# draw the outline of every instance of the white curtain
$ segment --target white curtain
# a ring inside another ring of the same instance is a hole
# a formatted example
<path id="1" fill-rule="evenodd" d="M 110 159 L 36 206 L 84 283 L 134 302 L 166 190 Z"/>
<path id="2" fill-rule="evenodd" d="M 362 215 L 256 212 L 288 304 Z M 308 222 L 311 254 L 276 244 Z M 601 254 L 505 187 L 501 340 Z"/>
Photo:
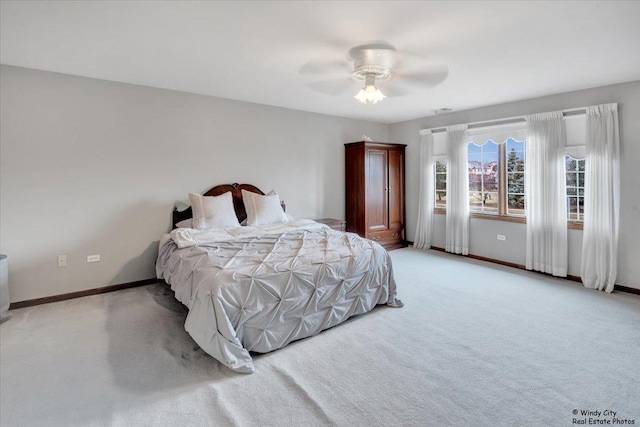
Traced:
<path id="1" fill-rule="evenodd" d="M 612 292 L 617 274 L 617 252 L 619 229 L 620 175 L 619 168 L 620 154 L 617 103 L 587 107 L 585 179 L 585 215 L 583 231 L 583 242 L 581 268 L 581 277 L 585 287 Z"/>
<path id="2" fill-rule="evenodd" d="M 552 274 L 556 276 L 566 276 L 568 261 L 567 236 L 566 181 L 564 158 L 565 140 L 566 136 L 562 112 L 552 112 L 527 116 L 527 138 L 525 152 L 525 184 L 527 225 L 526 230 L 526 268 Z"/>
<path id="3" fill-rule="evenodd" d="M 414 241 L 414 247 L 420 249 L 428 249 L 431 247 L 434 204 L 434 170 L 433 149 L 433 135 L 431 130 L 421 130 L 420 163 L 419 179 L 418 218 L 416 228 L 416 235 Z"/>
<path id="4" fill-rule="evenodd" d="M 446 205 L 446 251 L 458 254 L 468 255 L 469 251 L 469 197 L 467 125 L 447 126 L 447 171 L 446 192 L 447 196 Z"/>

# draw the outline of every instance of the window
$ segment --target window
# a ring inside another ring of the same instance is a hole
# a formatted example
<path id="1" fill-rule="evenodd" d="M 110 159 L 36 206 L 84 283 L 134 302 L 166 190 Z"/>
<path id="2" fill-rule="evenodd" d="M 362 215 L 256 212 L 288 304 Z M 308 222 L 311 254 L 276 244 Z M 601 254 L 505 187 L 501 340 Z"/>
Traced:
<path id="1" fill-rule="evenodd" d="M 567 220 L 573 222 L 584 222 L 584 188 L 585 166 L 585 159 L 576 159 L 568 155 L 565 158 L 566 183 L 567 203 Z"/>
<path id="2" fill-rule="evenodd" d="M 524 168 L 525 142 L 509 137 L 505 143 L 498 144 L 491 140 L 482 145 L 469 144 L 468 149 L 469 187 L 469 200 L 470 212 L 498 216 L 506 216 L 525 217 Z M 435 190 L 435 208 L 441 210 L 446 209 L 446 190 L 447 168 L 445 160 L 440 159 L 435 162 L 434 172 Z M 502 181 L 506 182 L 505 186 L 500 185 Z"/>
<path id="3" fill-rule="evenodd" d="M 436 161 L 434 169 L 435 179 L 434 178 L 435 186 L 435 209 L 446 209 L 446 188 L 447 166 L 445 162 Z"/>
<path id="4" fill-rule="evenodd" d="M 524 141 L 517 141 L 510 137 L 506 142 L 507 160 L 506 170 L 507 178 L 507 199 L 506 214 L 510 216 L 525 216 L 525 166 L 525 145 Z"/>
<path id="5" fill-rule="evenodd" d="M 500 220 L 525 222 L 527 197 L 525 191 L 526 122 L 516 122 L 473 127 L 468 129 L 468 160 L 469 182 L 468 196 L 470 213 Z M 568 224 L 570 228 L 582 228 L 584 216 L 586 115 L 570 114 L 565 117 L 566 139 L 565 151 L 566 185 L 567 198 L 566 203 Z M 435 209 L 440 213 L 445 213 L 447 196 L 446 186 L 447 178 L 447 131 L 434 131 L 432 135 L 433 139 Z"/>
<path id="6" fill-rule="evenodd" d="M 500 206 L 499 183 L 500 179 L 499 160 L 499 145 L 492 141 L 489 141 L 482 145 L 478 146 L 472 143 L 468 145 L 469 192 L 469 207 L 471 212 L 494 214 L 499 214 Z"/>

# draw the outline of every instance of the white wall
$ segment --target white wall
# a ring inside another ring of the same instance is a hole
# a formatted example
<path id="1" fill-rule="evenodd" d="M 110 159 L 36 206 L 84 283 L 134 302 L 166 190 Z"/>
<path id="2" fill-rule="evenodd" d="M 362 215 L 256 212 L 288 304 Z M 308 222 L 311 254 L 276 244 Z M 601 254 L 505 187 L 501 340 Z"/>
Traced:
<path id="1" fill-rule="evenodd" d="M 407 143 L 407 236 L 412 241 L 415 233 L 420 129 L 612 102 L 619 102 L 622 150 L 622 196 L 620 250 L 618 284 L 640 288 L 640 119 L 640 82 L 605 87 L 386 125 L 203 96 L 40 71 L 2 65 L 0 69 L 0 252 L 9 256 L 11 298 L 13 302 L 153 278 L 158 237 L 170 227 L 170 212 L 176 200 L 186 201 L 188 191 L 201 192 L 216 184 L 235 182 L 252 183 L 267 191 L 275 187 L 287 203 L 287 210 L 296 217 L 344 217 L 344 142 L 358 141 L 364 133 L 377 140 Z M 517 263 L 524 264 L 524 225 L 475 219 L 471 223 L 471 253 Z M 570 230 L 570 275 L 579 273 L 581 231 Z M 444 246 L 444 216 L 436 216 L 436 245 Z M 68 254 L 68 268 L 56 268 L 57 254 Z M 86 264 L 86 255 L 101 254 L 100 263 Z M 507 234 L 507 242 L 497 242 L 495 234 Z"/>
<path id="2" fill-rule="evenodd" d="M 619 113 L 621 148 L 621 207 L 619 252 L 617 284 L 640 289 L 640 99 L 640 81 L 562 94 L 448 114 L 428 117 L 389 125 L 389 141 L 407 143 L 407 236 L 410 241 L 414 239 L 417 214 L 418 172 L 420 129 L 487 120 L 615 102 L 619 103 Z M 525 264 L 525 225 L 499 221 L 472 219 L 470 225 L 470 253 L 519 264 Z M 569 275 L 579 275 L 582 232 L 577 230 L 569 230 Z M 434 245 L 444 247 L 445 216 L 436 214 Z M 508 237 L 504 243 L 496 239 L 496 234 L 503 234 Z"/>
<path id="3" fill-rule="evenodd" d="M 386 125 L 184 93 L 8 66 L 0 67 L 0 252 L 9 256 L 11 301 L 15 302 L 151 278 L 155 276 L 154 265 L 159 237 L 170 228 L 171 211 L 176 200 L 187 201 L 187 192 L 202 192 L 214 185 L 234 182 L 255 184 L 266 192 L 275 187 L 287 204 L 287 211 L 297 217 L 344 217 L 344 143 L 360 140 L 363 133 L 382 141 L 388 140 Z M 68 255 L 68 268 L 56 268 L 58 254 Z M 86 264 L 88 254 L 101 254 L 102 262 Z"/>

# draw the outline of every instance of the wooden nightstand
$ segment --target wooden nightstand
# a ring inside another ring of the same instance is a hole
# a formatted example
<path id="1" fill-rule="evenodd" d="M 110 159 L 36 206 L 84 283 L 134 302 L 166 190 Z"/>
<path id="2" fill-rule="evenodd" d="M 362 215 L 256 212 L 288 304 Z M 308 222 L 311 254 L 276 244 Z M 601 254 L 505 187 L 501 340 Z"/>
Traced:
<path id="1" fill-rule="evenodd" d="M 335 219 L 331 218 L 322 218 L 318 219 L 313 220 L 319 223 L 325 224 L 331 228 L 338 231 L 345 231 L 346 225 L 346 221 L 344 220 Z"/>

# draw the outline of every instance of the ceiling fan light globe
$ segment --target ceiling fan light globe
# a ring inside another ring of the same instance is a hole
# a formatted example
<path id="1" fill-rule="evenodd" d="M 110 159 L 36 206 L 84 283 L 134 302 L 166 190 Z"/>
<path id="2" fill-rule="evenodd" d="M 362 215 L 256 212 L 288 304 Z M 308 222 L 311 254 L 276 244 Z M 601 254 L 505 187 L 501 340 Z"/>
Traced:
<path id="1" fill-rule="evenodd" d="M 373 85 L 368 85 L 360 91 L 353 97 L 362 103 L 367 104 L 375 104 L 378 102 L 383 100 L 386 96 L 378 89 Z"/>

